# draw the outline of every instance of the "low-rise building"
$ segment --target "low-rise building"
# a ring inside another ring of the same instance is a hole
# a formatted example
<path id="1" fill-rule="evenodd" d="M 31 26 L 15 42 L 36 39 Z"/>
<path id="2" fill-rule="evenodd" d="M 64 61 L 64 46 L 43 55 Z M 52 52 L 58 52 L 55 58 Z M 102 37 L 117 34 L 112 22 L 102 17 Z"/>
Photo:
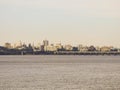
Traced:
<path id="1" fill-rule="evenodd" d="M 65 50 L 70 51 L 74 50 L 72 49 L 74 48 L 70 45 L 65 45 L 64 49 L 65 47 Z"/>
<path id="2" fill-rule="evenodd" d="M 118 52 L 120 52 L 120 49 L 118 49 Z"/>
<path id="3" fill-rule="evenodd" d="M 79 45 L 78 48 L 79 51 L 82 52 L 87 52 L 88 51 L 88 47 L 87 46 Z"/>
<path id="4" fill-rule="evenodd" d="M 96 51 L 96 48 L 94 46 L 90 46 L 89 48 L 88 46 L 88 51 Z"/>
<path id="5" fill-rule="evenodd" d="M 96 49 L 96 51 L 100 52 L 101 50 L 99 46 L 97 46 Z"/>
<path id="6" fill-rule="evenodd" d="M 58 49 L 56 50 L 60 50 L 64 47 L 60 44 L 62 43 L 58 43 L 58 45 L 57 43 L 55 47 Z"/>
<path id="7" fill-rule="evenodd" d="M 105 47 L 101 47 L 100 50 L 102 52 L 110 52 L 112 47 L 104 46 Z"/>
<path id="8" fill-rule="evenodd" d="M 52 45 L 46 46 L 44 46 L 44 51 L 57 51 L 56 45 L 55 47 L 52 43 Z"/>
<path id="9" fill-rule="evenodd" d="M 79 51 L 82 52 L 87 52 L 88 51 L 88 47 L 86 46 L 82 47 L 81 47 Z"/>
<path id="10" fill-rule="evenodd" d="M 13 48 L 12 47 L 11 43 L 5 43 L 4 47 L 9 49 Z"/>

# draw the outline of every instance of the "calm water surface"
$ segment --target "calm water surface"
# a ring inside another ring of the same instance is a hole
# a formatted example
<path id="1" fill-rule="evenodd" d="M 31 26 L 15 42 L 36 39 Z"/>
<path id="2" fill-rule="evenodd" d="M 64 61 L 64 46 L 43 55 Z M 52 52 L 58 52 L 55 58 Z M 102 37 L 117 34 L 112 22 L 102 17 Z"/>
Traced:
<path id="1" fill-rule="evenodd" d="M 0 56 L 0 90 L 120 90 L 120 56 L 46 56 L 42 55 L 44 56 Z"/>
<path id="2" fill-rule="evenodd" d="M 16 63 L 120 63 L 120 56 L 64 56 L 60 55 L 62 56 L 56 56 L 58 55 L 54 56 L 50 55 L 51 56 L 47 55 L 49 56 L 42 55 L 44 56 L 0 56 L 0 64 Z"/>

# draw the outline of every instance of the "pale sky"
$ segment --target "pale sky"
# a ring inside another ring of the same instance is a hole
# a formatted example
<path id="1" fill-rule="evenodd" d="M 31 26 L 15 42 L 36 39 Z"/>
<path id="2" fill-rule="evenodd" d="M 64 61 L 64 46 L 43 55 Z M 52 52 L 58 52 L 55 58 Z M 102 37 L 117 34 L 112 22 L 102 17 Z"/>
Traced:
<path id="1" fill-rule="evenodd" d="M 64 44 L 69 44 L 76 45 L 80 44 L 87 45 L 103 46 L 106 45 L 120 47 L 120 0 L 0 0 L 0 45 L 1 45 L 6 42 L 14 43 L 19 41 L 20 40 L 27 43 L 30 42 L 30 43 L 34 42 L 43 43 L 41 42 L 45 39 L 49 39 L 50 43 L 58 43 L 60 42 Z"/>

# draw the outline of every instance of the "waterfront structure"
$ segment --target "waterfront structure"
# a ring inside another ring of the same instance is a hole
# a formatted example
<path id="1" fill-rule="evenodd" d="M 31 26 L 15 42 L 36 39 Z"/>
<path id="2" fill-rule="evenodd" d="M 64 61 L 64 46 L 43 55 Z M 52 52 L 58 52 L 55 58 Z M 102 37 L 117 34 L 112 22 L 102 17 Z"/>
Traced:
<path id="1" fill-rule="evenodd" d="M 58 49 L 56 50 L 60 50 L 64 47 L 60 44 L 62 43 L 57 43 L 55 47 Z"/>
<path id="2" fill-rule="evenodd" d="M 100 48 L 100 51 L 103 52 L 110 52 L 112 50 L 110 49 L 114 47 L 112 47 L 104 46 Z"/>
<path id="3" fill-rule="evenodd" d="M 39 43 L 35 46 L 34 47 L 35 51 L 41 51 L 41 44 Z"/>
<path id="4" fill-rule="evenodd" d="M 44 40 L 43 43 L 44 46 L 48 46 L 49 45 L 49 41 L 48 40 Z"/>
<path id="5" fill-rule="evenodd" d="M 44 51 L 48 51 L 47 48 L 48 50 L 48 46 L 44 46 L 43 44 L 44 48 Z"/>
<path id="6" fill-rule="evenodd" d="M 80 51 L 80 49 L 84 46 L 81 44 L 79 45 L 78 46 L 78 51 Z"/>
<path id="7" fill-rule="evenodd" d="M 74 46 L 72 50 L 73 51 L 78 51 L 78 47 L 76 47 Z"/>
<path id="8" fill-rule="evenodd" d="M 96 51 L 100 52 L 101 50 L 99 46 L 97 46 L 96 49 Z"/>
<path id="9" fill-rule="evenodd" d="M 44 50 L 42 51 L 48 51 L 47 48 L 49 44 L 49 41 L 47 40 L 43 40 L 43 42 Z"/>
<path id="10" fill-rule="evenodd" d="M 22 42 L 20 41 L 14 44 L 14 48 L 19 49 L 23 48 L 22 47 Z"/>
<path id="11" fill-rule="evenodd" d="M 80 51 L 81 52 L 87 52 L 88 51 L 88 47 L 86 46 L 85 46 L 81 48 Z"/>
<path id="12" fill-rule="evenodd" d="M 111 52 L 118 52 L 119 50 L 118 49 L 113 47 L 112 49 L 111 47 Z"/>
<path id="13" fill-rule="evenodd" d="M 120 52 L 120 49 L 118 49 L 118 52 Z"/>
<path id="14" fill-rule="evenodd" d="M 88 51 L 96 51 L 96 49 L 93 45 L 89 47 L 88 46 Z"/>
<path id="15" fill-rule="evenodd" d="M 44 45 L 41 45 L 40 47 L 40 51 L 44 51 Z"/>
<path id="16" fill-rule="evenodd" d="M 51 45 L 45 47 L 45 51 L 57 51 L 56 45 L 55 47 L 52 43 Z"/>
<path id="17" fill-rule="evenodd" d="M 88 47 L 87 46 L 79 45 L 78 48 L 79 52 L 87 52 L 88 51 Z"/>
<path id="18" fill-rule="evenodd" d="M 26 44 L 21 42 L 21 41 L 15 44 L 13 48 L 10 42 L 9 44 L 8 42 L 6 43 L 5 44 L 1 49 L 1 54 L 21 54 L 19 53 L 26 54 L 63 54 L 61 55 L 66 54 L 72 54 L 76 55 L 74 54 L 81 55 L 106 55 L 104 54 L 109 55 L 120 55 L 120 49 L 118 48 L 117 48 L 110 46 L 106 46 L 100 47 L 98 46 L 96 47 L 92 45 L 90 46 L 78 45 L 80 46 L 73 46 L 69 44 L 65 45 L 60 44 L 62 43 L 53 44 L 49 44 L 49 41 L 48 40 L 44 40 L 43 43 L 43 45 L 40 44 L 40 43 L 36 45 L 29 43 L 31 44 L 26 45 Z"/>
<path id="19" fill-rule="evenodd" d="M 7 43 L 9 42 L 5 43 L 4 47 L 10 49 L 12 48 L 11 43 Z"/>
<path id="20" fill-rule="evenodd" d="M 70 51 L 74 50 L 72 49 L 74 48 L 70 45 L 65 45 L 64 49 L 65 47 L 65 50 Z"/>

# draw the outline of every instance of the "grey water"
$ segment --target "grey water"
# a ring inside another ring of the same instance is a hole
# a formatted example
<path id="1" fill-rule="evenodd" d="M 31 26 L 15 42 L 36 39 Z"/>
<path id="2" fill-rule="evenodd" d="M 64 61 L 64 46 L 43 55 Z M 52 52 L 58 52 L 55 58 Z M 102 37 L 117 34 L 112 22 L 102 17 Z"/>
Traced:
<path id="1" fill-rule="evenodd" d="M 4 55 L 6 56 L 0 56 L 0 90 L 119 90 L 120 88 L 120 56 L 81 56 L 73 55 L 69 56 L 65 55 L 39 55 L 33 55 L 9 56 Z"/>

